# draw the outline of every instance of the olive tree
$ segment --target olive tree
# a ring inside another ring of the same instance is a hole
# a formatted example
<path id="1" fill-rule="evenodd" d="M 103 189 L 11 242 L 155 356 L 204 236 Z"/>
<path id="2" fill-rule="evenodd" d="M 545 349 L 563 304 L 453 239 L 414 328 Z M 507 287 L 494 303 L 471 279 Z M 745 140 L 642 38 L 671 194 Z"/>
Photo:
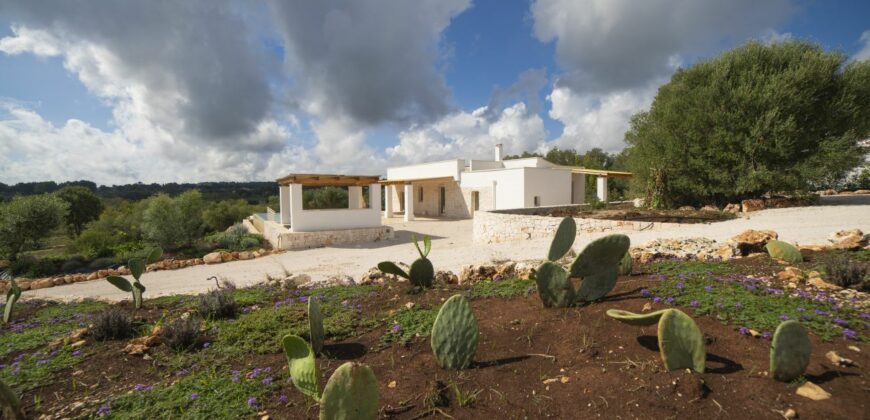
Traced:
<path id="1" fill-rule="evenodd" d="M 7 203 L 0 204 L 0 252 L 7 258 L 16 260 L 19 254 L 23 251 L 37 248 L 45 237 L 55 229 L 61 226 L 68 211 L 68 204 L 53 194 L 43 194 L 28 196 L 17 196 Z"/>
<path id="2" fill-rule="evenodd" d="M 65 217 L 65 221 L 68 232 L 72 237 L 78 237 L 81 233 L 87 223 L 98 219 L 104 208 L 104 206 L 100 198 L 89 189 L 81 186 L 67 186 L 55 192 L 57 196 L 68 204 L 69 210 Z"/>

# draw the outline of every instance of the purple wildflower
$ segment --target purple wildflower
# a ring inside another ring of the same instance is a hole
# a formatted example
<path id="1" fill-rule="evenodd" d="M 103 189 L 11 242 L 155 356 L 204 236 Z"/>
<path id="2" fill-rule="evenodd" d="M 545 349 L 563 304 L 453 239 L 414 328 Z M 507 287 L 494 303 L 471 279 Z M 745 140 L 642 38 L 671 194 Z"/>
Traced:
<path id="1" fill-rule="evenodd" d="M 835 324 L 842 326 L 848 326 L 848 322 L 843 319 L 839 318 L 835 318 L 831 321 Z"/>
<path id="2" fill-rule="evenodd" d="M 651 293 L 648 289 L 644 288 L 640 290 L 641 297 L 642 296 L 648 298 L 653 295 Z"/>
<path id="3" fill-rule="evenodd" d="M 790 319 L 791 318 L 787 315 L 783 314 L 784 315 L 780 315 L 779 319 L 783 321 L 786 321 Z"/>
<path id="4" fill-rule="evenodd" d="M 253 396 L 248 398 L 247 403 L 250 407 L 256 407 L 257 405 L 257 398 Z"/>
<path id="5" fill-rule="evenodd" d="M 797 307 L 796 310 L 798 312 L 804 312 L 805 310 L 805 308 L 801 307 Z"/>
<path id="6" fill-rule="evenodd" d="M 96 413 L 96 415 L 101 416 L 108 415 L 111 411 L 110 407 L 108 405 L 104 405 L 99 407 Z"/>
<path id="7" fill-rule="evenodd" d="M 209 343 L 211 342 L 204 342 L 202 346 L 204 349 L 209 348 L 211 344 Z"/>
<path id="8" fill-rule="evenodd" d="M 672 297 L 668 297 L 665 299 L 665 303 L 668 304 L 672 304 L 674 300 L 674 298 Z"/>
<path id="9" fill-rule="evenodd" d="M 656 303 L 660 303 L 662 299 L 658 296 L 656 296 L 653 298 L 653 302 Z"/>
<path id="10" fill-rule="evenodd" d="M 264 378 L 261 382 L 264 385 L 268 386 L 272 384 L 273 380 L 272 376 Z"/>
<path id="11" fill-rule="evenodd" d="M 768 331 L 766 331 L 762 333 L 762 338 L 767 339 L 769 340 L 772 336 L 772 334 Z"/>
<path id="12" fill-rule="evenodd" d="M 138 392 L 142 392 L 149 391 L 153 389 L 153 385 L 147 386 L 143 384 L 137 384 L 134 386 L 134 390 Z"/>
<path id="13" fill-rule="evenodd" d="M 694 307 L 698 307 L 699 306 L 699 302 L 697 300 L 693 300 L 690 302 L 690 306 Z"/>
<path id="14" fill-rule="evenodd" d="M 72 356 L 80 356 L 82 352 L 83 351 L 79 349 L 72 351 Z"/>
<path id="15" fill-rule="evenodd" d="M 392 328 L 392 332 L 395 333 L 399 333 L 397 332 L 401 331 L 401 326 L 398 324 L 394 324 Z"/>
<path id="16" fill-rule="evenodd" d="M 299 300 L 301 303 L 305 303 L 308 302 L 309 298 L 308 296 L 301 296 L 299 299 Z"/>
<path id="17" fill-rule="evenodd" d="M 741 335 L 747 335 L 750 333 L 748 328 L 746 327 L 741 326 L 738 330 Z"/>
<path id="18" fill-rule="evenodd" d="M 280 402 L 285 403 L 290 399 L 285 394 L 281 394 L 278 399 Z"/>
<path id="19" fill-rule="evenodd" d="M 711 285 L 707 285 L 704 287 L 705 291 L 710 292 L 714 289 L 713 288 Z"/>
<path id="20" fill-rule="evenodd" d="M 735 308 L 737 309 L 741 309 L 742 307 L 742 306 L 741 302 L 736 302 L 734 305 Z"/>
<path id="21" fill-rule="evenodd" d="M 195 392 L 193 392 L 192 394 L 191 392 L 190 398 L 191 400 L 195 400 L 199 398 L 199 394 Z"/>
<path id="22" fill-rule="evenodd" d="M 682 282 L 677 282 L 675 286 L 676 288 L 681 290 L 682 289 L 684 288 L 684 283 Z"/>
<path id="23" fill-rule="evenodd" d="M 865 319 L 870 319 L 870 313 L 864 312 L 860 314 L 860 318 Z"/>
<path id="24" fill-rule="evenodd" d="M 826 312 L 821 310 L 816 309 L 815 311 L 814 309 L 814 313 L 819 316 L 826 316 L 830 315 Z"/>
<path id="25" fill-rule="evenodd" d="M 857 338 L 857 333 L 853 330 L 846 328 L 843 330 L 843 334 L 844 338 L 856 340 Z"/>

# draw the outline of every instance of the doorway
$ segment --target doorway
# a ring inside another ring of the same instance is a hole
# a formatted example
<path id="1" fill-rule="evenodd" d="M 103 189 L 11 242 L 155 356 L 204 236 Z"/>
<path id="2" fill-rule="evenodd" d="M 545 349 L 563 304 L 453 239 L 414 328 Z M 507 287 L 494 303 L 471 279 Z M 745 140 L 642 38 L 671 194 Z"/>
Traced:
<path id="1" fill-rule="evenodd" d="M 479 191 L 472 191 L 471 195 L 472 209 L 472 214 L 476 211 L 480 210 L 479 209 Z"/>
<path id="2" fill-rule="evenodd" d="M 439 215 L 443 215 L 445 214 L 446 204 L 446 188 L 444 187 L 440 187 L 440 191 L 439 210 Z"/>

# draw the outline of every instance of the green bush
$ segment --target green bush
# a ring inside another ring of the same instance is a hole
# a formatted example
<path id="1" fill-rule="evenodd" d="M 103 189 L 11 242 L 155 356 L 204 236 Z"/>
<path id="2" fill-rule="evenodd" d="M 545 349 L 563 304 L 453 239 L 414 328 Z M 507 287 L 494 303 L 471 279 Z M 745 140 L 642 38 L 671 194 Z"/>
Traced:
<path id="1" fill-rule="evenodd" d="M 129 315 L 124 312 L 117 309 L 112 309 L 96 314 L 92 319 L 93 326 L 90 331 L 94 338 L 98 341 L 118 340 L 128 338 L 134 335 L 135 332 L 132 320 Z"/>
<path id="2" fill-rule="evenodd" d="M 208 205 L 203 212 L 203 220 L 207 229 L 211 231 L 222 231 L 246 218 L 255 212 L 255 207 L 250 205 L 244 200 L 227 200 L 221 201 Z"/>
<path id="3" fill-rule="evenodd" d="M 225 290 L 216 289 L 202 295 L 197 298 L 197 311 L 201 317 L 208 319 L 220 319 L 235 318 L 239 309 L 232 292 Z"/>
<path id="4" fill-rule="evenodd" d="M 93 270 L 97 270 L 106 269 L 115 266 L 119 264 L 118 260 L 112 257 L 104 257 L 102 258 L 97 258 L 90 262 L 89 268 Z"/>
<path id="5" fill-rule="evenodd" d="M 37 249 L 46 236 L 63 223 L 64 218 L 69 210 L 68 204 L 56 196 L 48 194 L 28 196 L 17 196 L 7 203 L 0 203 L 0 254 L 12 260 L 16 260 L 20 252 L 32 249 Z"/>
<path id="6" fill-rule="evenodd" d="M 868 268 L 866 264 L 855 261 L 851 261 L 847 254 L 841 253 L 827 258 L 824 262 L 824 270 L 830 282 L 842 287 L 849 287 L 855 285 L 860 285 L 860 290 L 866 290 L 870 289 L 870 279 L 867 278 L 868 274 Z"/>
<path id="7" fill-rule="evenodd" d="M 98 219 L 104 208 L 103 204 L 99 197 L 86 187 L 80 186 L 67 186 L 55 192 L 54 194 L 68 204 L 69 210 L 65 217 L 65 223 L 70 236 L 77 237 L 83 230 L 85 225 L 90 222 Z"/>
<path id="8" fill-rule="evenodd" d="M 247 229 L 239 223 L 231 227 L 224 232 L 216 233 L 205 238 L 205 242 L 214 248 L 235 251 L 242 251 L 260 247 L 265 239 L 261 235 L 248 233 Z"/>
<path id="9" fill-rule="evenodd" d="M 199 342 L 200 338 L 200 329 L 202 325 L 201 320 L 191 317 L 184 319 L 177 319 L 165 325 L 161 333 L 161 338 L 166 345 L 177 352 L 188 351 L 195 349 Z"/>
<path id="10" fill-rule="evenodd" d="M 14 276 L 33 278 L 50 276 L 61 272 L 61 267 L 67 261 L 62 258 L 38 258 L 31 256 L 24 256 L 10 264 L 10 270 Z"/>
<path id="11" fill-rule="evenodd" d="M 175 249 L 191 245 L 201 236 L 203 229 L 202 211 L 203 207 L 201 194 L 196 190 L 190 190 L 176 197 L 172 198 L 165 194 L 160 194 L 150 199 L 143 215 L 142 226 L 143 237 L 147 240 L 153 242 L 166 249 Z"/>
<path id="12" fill-rule="evenodd" d="M 98 220 L 88 224 L 82 232 L 68 247 L 68 252 L 81 254 L 89 258 L 107 257 L 116 255 L 115 248 L 130 243 L 136 243 L 142 240 L 141 227 L 144 210 L 148 206 L 149 200 L 144 200 L 136 203 L 124 202 L 105 209 Z"/>

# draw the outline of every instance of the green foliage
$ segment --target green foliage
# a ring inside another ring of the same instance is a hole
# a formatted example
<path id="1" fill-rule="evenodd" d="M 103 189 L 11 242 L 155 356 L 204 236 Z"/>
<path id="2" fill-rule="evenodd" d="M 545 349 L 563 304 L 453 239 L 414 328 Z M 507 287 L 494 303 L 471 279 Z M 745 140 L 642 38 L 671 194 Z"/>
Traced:
<path id="1" fill-rule="evenodd" d="M 58 382 L 57 374 L 70 368 L 80 362 L 81 356 L 72 356 L 72 349 L 67 345 L 55 351 L 43 350 L 25 354 L 17 365 L 10 365 L 0 370 L 0 381 L 5 381 L 15 392 L 22 393 Z"/>
<path id="2" fill-rule="evenodd" d="M 11 389 L 0 379 L 0 414 L 3 414 L 3 418 L 19 420 L 24 420 L 27 418 L 24 413 L 23 408 L 15 392 Z"/>
<path id="3" fill-rule="evenodd" d="M 392 319 L 391 325 L 386 334 L 381 337 L 381 344 L 384 345 L 395 342 L 406 345 L 416 338 L 429 336 L 438 313 L 436 309 L 427 309 L 414 307 L 410 309 L 404 308 L 395 313 Z"/>
<path id="4" fill-rule="evenodd" d="M 3 315 L 3 323 L 6 324 L 11 321 L 12 314 L 15 304 L 20 297 L 22 291 L 13 278 L 8 278 L 9 284 L 9 290 L 7 291 L 6 298 Z"/>
<path id="5" fill-rule="evenodd" d="M 439 366 L 446 369 L 465 369 L 470 365 L 476 351 L 478 343 L 478 327 L 477 322 L 468 300 L 463 295 L 457 294 L 448 299 L 441 307 L 433 325 L 431 335 L 431 347 Z"/>
<path id="6" fill-rule="evenodd" d="M 7 203 L 0 203 L 0 254 L 14 261 L 22 251 L 38 248 L 43 239 L 53 230 L 60 226 L 69 210 L 68 204 L 54 195 L 45 194 L 32 196 L 17 196 Z"/>
<path id="7" fill-rule="evenodd" d="M 200 342 L 202 322 L 198 318 L 190 317 L 176 319 L 164 325 L 161 334 L 162 341 L 170 348 L 177 352 L 181 352 L 194 350 Z"/>
<path id="8" fill-rule="evenodd" d="M 870 88 L 870 61 L 847 62 L 847 57 L 839 52 L 826 52 L 818 45 L 798 40 L 768 44 L 750 42 L 710 60 L 699 62 L 674 74 L 670 82 L 659 88 L 650 110 L 631 117 L 631 129 L 626 133 L 628 165 L 633 174 L 633 188 L 642 196 L 663 179 L 666 184 L 662 190 L 668 205 L 715 203 L 720 205 L 772 191 L 792 191 L 807 190 L 836 181 L 864 160 L 859 141 L 870 136 L 870 103 L 865 99 Z"/>
<path id="9" fill-rule="evenodd" d="M 704 337 L 694 320 L 683 312 L 676 309 L 669 309 L 662 314 L 658 324 L 658 343 L 662 359 L 667 369 L 672 370 L 691 368 L 700 374 L 704 372 L 706 356 Z"/>
<path id="10" fill-rule="evenodd" d="M 570 250 L 575 240 L 576 232 L 576 223 L 574 219 L 570 217 L 565 217 L 560 223 L 555 234 L 550 246 L 547 257 L 549 261 L 557 261 L 567 254 Z"/>
<path id="11" fill-rule="evenodd" d="M 135 334 L 135 329 L 131 317 L 126 313 L 117 309 L 112 309 L 96 314 L 92 319 L 92 325 L 90 332 L 97 341 L 118 340 L 125 339 L 131 337 Z"/>
<path id="12" fill-rule="evenodd" d="M 294 385 L 299 391 L 317 401 L 320 401 L 320 395 L 319 376 L 314 351 L 306 341 L 300 337 L 295 335 L 287 335 L 282 338 L 282 343 L 288 362 L 289 371 Z"/>
<path id="13" fill-rule="evenodd" d="M 275 308 L 265 308 L 240 316 L 234 320 L 223 320 L 214 324 L 217 331 L 217 340 L 228 353 L 238 355 L 250 353 L 260 354 L 277 353 L 280 349 L 280 342 L 274 337 L 290 334 L 302 336 L 307 333 L 308 326 L 304 319 L 304 311 L 302 307 L 298 306 L 282 306 Z"/>
<path id="14" fill-rule="evenodd" d="M 143 258 L 133 258 L 128 261 L 128 266 L 134 279 L 132 283 L 125 278 L 118 276 L 109 276 L 105 279 L 117 288 L 123 291 L 132 293 L 135 309 L 141 308 L 143 298 L 142 295 L 146 289 L 144 285 L 140 282 L 140 277 L 145 271 L 146 265 L 158 261 L 162 256 L 163 251 L 159 247 L 155 247 L 148 250 Z"/>
<path id="15" fill-rule="evenodd" d="M 423 239 L 424 245 L 423 249 L 420 248 L 415 234 L 412 233 L 411 238 L 421 258 L 414 261 L 411 265 L 407 273 L 394 263 L 387 261 L 382 262 L 377 265 L 381 271 L 408 279 L 412 286 L 417 289 L 431 288 L 434 280 L 435 271 L 431 261 L 427 258 L 431 248 L 431 240 L 428 235 L 424 235 Z"/>
<path id="16" fill-rule="evenodd" d="M 798 378 L 803 375 L 809 363 L 811 354 L 811 344 L 805 328 L 798 322 L 793 320 L 788 320 L 778 326 L 773 336 L 770 351 L 770 371 L 774 379 L 785 382 L 789 382 Z"/>
<path id="17" fill-rule="evenodd" d="M 98 219 L 104 208 L 104 206 L 100 198 L 89 189 L 81 186 L 67 186 L 55 192 L 54 194 L 67 203 L 69 210 L 65 217 L 65 222 L 70 236 L 75 237 L 80 235 L 85 225 L 90 222 Z"/>
<path id="18" fill-rule="evenodd" d="M 545 154 L 524 152 L 520 155 L 506 156 L 504 160 L 534 157 L 541 157 L 557 165 L 578 166 L 590 169 L 615 170 L 624 170 L 626 164 L 624 154 L 609 154 L 598 148 L 593 148 L 582 154 L 573 149 L 566 149 L 552 148 Z M 628 182 L 622 178 L 614 178 L 609 181 L 609 196 L 614 200 L 627 199 Z M 596 179 L 592 176 L 586 176 L 585 203 L 591 203 L 597 199 L 596 192 Z"/>
<path id="19" fill-rule="evenodd" d="M 774 240 L 770 240 L 765 246 L 765 248 L 772 259 L 785 261 L 792 264 L 796 264 L 803 261 L 803 257 L 799 249 L 793 245 L 784 241 Z"/>
<path id="20" fill-rule="evenodd" d="M 539 296 L 543 303 L 544 307 L 558 307 L 562 308 L 570 306 L 575 303 L 575 292 L 574 287 L 568 277 L 568 272 L 554 262 L 546 261 L 539 266 L 536 271 L 535 276 Z"/>
<path id="21" fill-rule="evenodd" d="M 206 319 L 229 319 L 234 318 L 238 315 L 239 308 L 232 292 L 220 289 L 215 289 L 198 296 L 196 300 L 196 308 L 199 315 Z"/>
<path id="22" fill-rule="evenodd" d="M 623 276 L 632 274 L 632 264 L 633 262 L 630 253 L 626 252 L 620 261 L 618 269 L 618 274 Z"/>
<path id="23" fill-rule="evenodd" d="M 213 234 L 206 237 L 205 241 L 212 248 L 224 249 L 234 251 L 241 251 L 260 248 L 265 240 L 262 235 L 249 233 L 245 227 L 239 223 L 231 227 L 226 231 Z"/>
<path id="24" fill-rule="evenodd" d="M 123 258 L 130 258 L 122 254 L 126 251 L 134 251 L 130 244 L 138 244 L 142 237 L 141 229 L 144 210 L 149 206 L 149 200 L 144 200 L 136 203 L 124 202 L 108 207 L 103 211 L 98 220 L 89 223 L 81 233 L 68 247 L 69 252 L 83 255 L 89 258 L 107 257 L 117 255 Z"/>
<path id="25" fill-rule="evenodd" d="M 33 278 L 50 276 L 60 272 L 65 259 L 61 258 L 39 258 L 29 255 L 22 255 L 10 265 L 10 270 L 14 275 L 22 277 Z"/>
<path id="26" fill-rule="evenodd" d="M 309 299 L 308 306 L 309 337 L 311 342 L 312 347 L 315 353 L 320 353 L 323 347 L 324 337 L 323 317 L 321 313 L 320 308 L 315 299 Z"/>
<path id="27" fill-rule="evenodd" d="M 249 204 L 244 200 L 225 200 L 208 204 L 203 211 L 202 218 L 207 229 L 213 231 L 223 231 L 251 215 L 256 211 L 256 207 Z"/>
<path id="28" fill-rule="evenodd" d="M 492 297 L 509 298 L 528 294 L 534 285 L 534 280 L 529 280 L 518 278 L 511 278 L 498 281 L 490 280 L 479 281 L 473 285 L 469 295 L 473 298 L 488 298 Z"/>
<path id="29" fill-rule="evenodd" d="M 328 186 L 324 187 L 303 187 L 303 209 L 347 209 L 349 205 L 348 198 L 348 192 L 347 187 L 339 187 Z"/>
<path id="30" fill-rule="evenodd" d="M 864 290 L 870 290 L 870 278 L 868 278 L 870 271 L 866 263 L 862 263 L 854 261 L 850 257 L 850 253 L 839 253 L 823 259 L 823 270 L 826 275 L 826 280 L 841 287 L 848 287 L 860 285 L 859 289 Z"/>
<path id="31" fill-rule="evenodd" d="M 369 366 L 352 362 L 346 362 L 337 368 L 326 384 L 321 401 L 320 420 L 373 420 L 378 418 L 379 402 L 378 380 Z"/>
<path id="32" fill-rule="evenodd" d="M 175 249 L 193 244 L 201 235 L 203 231 L 203 220 L 202 216 L 203 204 L 201 194 L 196 190 L 189 190 L 174 198 L 161 194 L 149 199 L 148 205 L 143 214 L 142 227 L 143 234 L 146 239 L 169 249 Z"/>

